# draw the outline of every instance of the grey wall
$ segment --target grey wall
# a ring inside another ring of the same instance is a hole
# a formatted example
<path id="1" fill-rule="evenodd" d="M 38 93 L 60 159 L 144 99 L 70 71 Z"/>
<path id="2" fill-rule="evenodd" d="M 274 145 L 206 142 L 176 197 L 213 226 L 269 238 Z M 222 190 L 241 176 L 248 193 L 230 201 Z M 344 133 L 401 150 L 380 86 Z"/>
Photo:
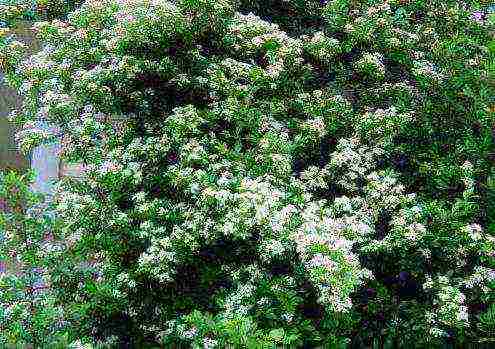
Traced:
<path id="1" fill-rule="evenodd" d="M 23 170 L 29 168 L 29 163 L 28 158 L 17 151 L 16 145 L 14 140 L 15 130 L 10 124 L 7 119 L 7 117 L 10 111 L 20 104 L 20 100 L 17 95 L 16 92 L 9 89 L 5 85 L 3 81 L 3 75 L 0 70 L 0 169 L 14 168 Z"/>
<path id="2" fill-rule="evenodd" d="M 4 169 L 13 168 L 21 170 L 25 170 L 30 167 L 36 170 L 37 174 L 37 178 L 33 184 L 33 189 L 47 194 L 51 192 L 53 181 L 58 178 L 59 170 L 59 156 L 58 158 L 59 145 L 44 146 L 40 146 L 35 149 L 30 156 L 22 155 L 17 149 L 14 136 L 17 130 L 8 122 L 7 117 L 11 110 L 20 106 L 22 101 L 15 91 L 8 88 L 4 82 L 4 77 L 0 70 L 0 170 Z M 29 47 L 30 52 L 35 52 L 40 48 L 30 28 L 32 24 L 25 22 L 16 31 L 17 39 L 26 43 Z M 45 122 L 39 121 L 38 126 L 45 128 L 49 127 Z"/>

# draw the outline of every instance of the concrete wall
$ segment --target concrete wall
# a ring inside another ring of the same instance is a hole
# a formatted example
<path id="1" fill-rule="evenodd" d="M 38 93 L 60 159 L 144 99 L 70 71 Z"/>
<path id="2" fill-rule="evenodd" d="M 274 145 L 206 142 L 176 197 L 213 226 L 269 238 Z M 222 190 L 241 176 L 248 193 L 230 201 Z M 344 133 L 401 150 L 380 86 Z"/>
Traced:
<path id="1" fill-rule="evenodd" d="M 14 137 L 17 130 L 8 122 L 7 117 L 11 110 L 20 106 L 22 102 L 21 97 L 13 90 L 8 88 L 3 82 L 3 76 L 0 70 L 0 170 L 12 168 L 23 171 L 30 167 L 36 170 L 37 176 L 33 185 L 33 189 L 47 194 L 51 192 L 54 181 L 59 177 L 61 168 L 60 160 L 58 154 L 60 146 L 56 144 L 48 146 L 40 146 L 35 149 L 30 156 L 23 156 L 17 149 Z M 21 25 L 15 32 L 18 40 L 25 42 L 29 47 L 30 52 L 34 52 L 38 50 L 40 46 L 30 28 L 31 24 L 27 22 Z M 57 129 L 52 125 L 48 125 L 44 120 L 38 120 L 38 126 L 42 128 L 53 129 Z"/>
<path id="2" fill-rule="evenodd" d="M 15 91 L 7 87 L 4 81 L 4 75 L 0 69 L 0 170 L 9 169 L 14 169 L 25 170 L 29 168 L 29 157 L 21 154 L 17 149 L 14 138 L 15 134 L 17 130 L 8 122 L 7 117 L 12 109 L 19 107 L 22 101 Z M 30 29 L 31 23 L 26 22 L 21 24 L 19 28 L 15 30 L 18 39 L 25 42 L 28 46 L 31 53 L 39 49 L 39 45 Z"/>

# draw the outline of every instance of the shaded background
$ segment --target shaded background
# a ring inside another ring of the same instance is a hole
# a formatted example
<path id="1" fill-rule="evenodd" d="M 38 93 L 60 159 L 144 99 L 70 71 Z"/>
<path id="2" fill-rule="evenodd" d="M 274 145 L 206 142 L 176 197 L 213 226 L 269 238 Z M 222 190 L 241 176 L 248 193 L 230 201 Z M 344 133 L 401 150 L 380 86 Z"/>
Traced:
<path id="1" fill-rule="evenodd" d="M 7 118 L 11 110 L 19 106 L 22 101 L 21 97 L 17 95 L 16 91 L 9 88 L 5 84 L 3 72 L 0 69 L 0 170 L 11 169 L 17 169 L 23 172 L 29 168 L 29 157 L 21 154 L 18 150 L 14 138 L 16 131 L 9 122 Z M 22 22 L 18 29 L 14 30 L 18 40 L 25 42 L 29 48 L 29 52 L 33 52 L 39 49 L 39 45 L 30 29 L 32 23 L 28 22 Z"/>

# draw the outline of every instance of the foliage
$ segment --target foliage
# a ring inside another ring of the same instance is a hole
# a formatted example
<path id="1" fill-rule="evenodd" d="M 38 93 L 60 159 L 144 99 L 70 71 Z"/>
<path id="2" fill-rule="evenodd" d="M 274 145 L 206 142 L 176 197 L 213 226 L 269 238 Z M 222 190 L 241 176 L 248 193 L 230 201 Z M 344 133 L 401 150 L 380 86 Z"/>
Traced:
<path id="1" fill-rule="evenodd" d="M 0 273 L 0 297 L 2 307 L 0 317 L 0 343 L 4 346 L 8 344 L 31 344 L 35 347 L 43 347 L 49 344 L 53 346 L 57 343 L 60 348 L 64 347 L 64 329 L 62 309 L 58 306 L 48 287 L 47 283 L 42 281 L 46 277 L 44 273 L 44 267 L 52 262 L 49 252 L 55 246 L 49 241 L 43 240 L 47 233 L 52 239 L 53 220 L 44 209 L 43 202 L 39 194 L 32 193 L 29 186 L 33 179 L 33 172 L 22 175 L 12 171 L 5 173 L 0 173 L 0 231 L 2 238 L 0 246 L 0 261 L 2 269 Z"/>
<path id="2" fill-rule="evenodd" d="M 54 200 L 53 230 L 60 247 L 48 253 L 47 282 L 54 301 L 61 308 L 68 340 L 123 346 L 260 347 L 286 346 L 361 347 L 377 343 L 398 346 L 435 346 L 455 342 L 463 344 L 493 340 L 493 304 L 495 278 L 493 88 L 492 75 L 493 18 L 478 1 L 369 1 L 126 0 L 86 1 L 62 20 L 37 22 L 34 28 L 44 45 L 39 53 L 25 57 L 20 44 L 8 36 L 0 43 L 8 82 L 26 97 L 23 106 L 11 114 L 12 121 L 25 128 L 18 137 L 25 150 L 58 137 L 64 145 L 63 156 L 67 161 L 84 162 L 87 168 L 83 179 L 61 179 Z M 58 123 L 63 131 L 59 136 L 31 130 L 38 117 Z"/>

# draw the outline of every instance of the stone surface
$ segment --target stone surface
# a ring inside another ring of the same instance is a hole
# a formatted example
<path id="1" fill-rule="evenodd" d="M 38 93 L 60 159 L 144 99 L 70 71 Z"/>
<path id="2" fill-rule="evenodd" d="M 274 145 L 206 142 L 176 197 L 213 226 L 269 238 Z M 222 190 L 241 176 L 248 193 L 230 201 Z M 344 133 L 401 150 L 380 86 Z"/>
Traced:
<path id="1" fill-rule="evenodd" d="M 8 122 L 7 117 L 11 110 L 21 106 L 22 99 L 15 91 L 6 86 L 2 71 L 0 71 L 0 170 L 5 169 L 11 169 L 26 170 L 29 166 L 29 161 L 28 157 L 21 154 L 18 150 L 15 143 L 14 137 L 16 130 Z M 22 22 L 18 28 L 14 30 L 18 40 L 27 44 L 30 52 L 38 51 L 40 45 L 35 38 L 34 34 L 30 29 L 32 24 L 28 22 Z"/>

